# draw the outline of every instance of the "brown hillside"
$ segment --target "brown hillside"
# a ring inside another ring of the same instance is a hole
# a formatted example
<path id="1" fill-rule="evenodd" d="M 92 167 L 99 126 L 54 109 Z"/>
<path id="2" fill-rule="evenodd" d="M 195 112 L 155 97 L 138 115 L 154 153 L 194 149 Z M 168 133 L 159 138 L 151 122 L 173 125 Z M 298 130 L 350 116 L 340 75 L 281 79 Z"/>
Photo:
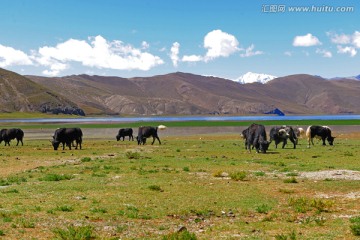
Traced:
<path id="1" fill-rule="evenodd" d="M 85 113 L 80 109 L 74 103 L 59 95 L 45 87 L 38 84 L 18 74 L 0 68 L 0 112 L 35 112 L 64 113 L 82 115 Z"/>
<path id="2" fill-rule="evenodd" d="M 89 114 L 94 113 L 146 115 L 157 114 L 207 114 L 211 113 L 228 114 L 262 114 L 273 109 L 278 108 L 287 114 L 327 114 L 350 113 L 360 113 L 360 99 L 359 95 L 360 81 L 346 80 L 337 80 L 329 81 L 322 78 L 308 75 L 293 75 L 275 79 L 265 84 L 256 83 L 244 85 L 225 79 L 178 72 L 169 74 L 150 77 L 128 78 L 80 75 L 55 78 L 49 78 L 33 76 L 27 77 L 39 84 L 50 89 L 56 89 L 56 92 L 76 103 Z"/>

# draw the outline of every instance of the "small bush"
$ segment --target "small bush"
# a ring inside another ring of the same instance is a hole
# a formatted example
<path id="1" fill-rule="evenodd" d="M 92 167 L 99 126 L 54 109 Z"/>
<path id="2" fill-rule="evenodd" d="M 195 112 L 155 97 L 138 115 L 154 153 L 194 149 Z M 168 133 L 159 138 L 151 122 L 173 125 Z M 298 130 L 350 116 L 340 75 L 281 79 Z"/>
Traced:
<path id="1" fill-rule="evenodd" d="M 213 176 L 216 177 L 220 178 L 225 177 L 229 176 L 227 175 L 229 174 L 222 171 L 219 171 L 215 173 L 214 172 Z"/>
<path id="2" fill-rule="evenodd" d="M 354 156 L 352 152 L 346 151 L 345 153 L 344 151 L 344 156 L 349 157 L 350 155 L 350 157 Z"/>
<path id="3" fill-rule="evenodd" d="M 236 181 L 244 181 L 247 176 L 247 172 L 243 171 L 239 171 L 241 172 L 235 172 L 230 174 L 230 178 Z"/>
<path id="4" fill-rule="evenodd" d="M 290 198 L 289 201 L 289 205 L 293 207 L 294 208 L 296 212 L 301 213 L 305 213 L 310 210 L 311 210 L 310 205 L 310 200 L 304 197 L 303 197 L 295 199 L 296 198 Z"/>
<path id="5" fill-rule="evenodd" d="M 179 231 L 165 236 L 161 239 L 164 240 L 197 240 L 197 238 L 195 234 L 190 232 L 186 230 L 182 230 L 184 231 Z"/>
<path id="6" fill-rule="evenodd" d="M 91 160 L 91 158 L 89 157 L 85 157 L 81 159 L 81 162 L 90 162 Z"/>
<path id="7" fill-rule="evenodd" d="M 287 194 L 291 194 L 296 192 L 295 191 L 291 189 L 279 189 L 279 192 Z"/>
<path id="8" fill-rule="evenodd" d="M 294 172 L 290 172 L 292 173 L 287 173 L 286 176 L 294 176 L 292 177 L 298 176 L 298 173 Z"/>
<path id="9" fill-rule="evenodd" d="M 64 205 L 63 206 L 59 206 L 54 210 L 65 212 L 70 212 L 74 211 L 74 208 L 72 206 Z"/>
<path id="10" fill-rule="evenodd" d="M 160 186 L 156 185 L 150 185 L 148 188 L 153 191 L 163 191 Z"/>
<path id="11" fill-rule="evenodd" d="M 184 166 L 183 171 L 189 172 L 190 170 L 190 168 L 189 167 L 185 167 Z"/>
<path id="12" fill-rule="evenodd" d="M 283 234 L 279 234 L 275 236 L 275 239 L 278 240 L 296 240 L 296 235 L 295 231 L 292 231 L 291 233 L 287 235 Z"/>
<path id="13" fill-rule="evenodd" d="M 5 232 L 4 234 L 3 230 L 0 230 L 0 236 L 5 236 Z"/>
<path id="14" fill-rule="evenodd" d="M 261 177 L 266 175 L 265 172 L 261 171 L 259 172 L 255 172 L 254 175 L 257 176 L 261 176 Z"/>
<path id="15" fill-rule="evenodd" d="M 9 177 L 5 179 L 4 178 L 0 179 L 0 186 L 8 186 L 14 184 L 19 184 L 23 182 L 27 182 L 27 179 L 23 177 L 14 176 L 10 176 L 12 177 Z"/>
<path id="16" fill-rule="evenodd" d="M 356 236 L 360 236 L 360 216 L 356 217 L 350 218 L 350 222 L 352 223 L 350 226 L 351 232 Z"/>
<path id="17" fill-rule="evenodd" d="M 107 213 L 107 210 L 103 208 L 93 208 L 89 210 L 92 212 L 95 213 Z"/>
<path id="18" fill-rule="evenodd" d="M 27 219 L 21 218 L 18 220 L 20 225 L 24 228 L 35 228 L 35 223 Z"/>
<path id="19" fill-rule="evenodd" d="M 130 152 L 126 152 L 126 157 L 129 159 L 139 159 L 140 158 L 140 154 L 137 152 L 132 152 L 128 151 Z"/>
<path id="20" fill-rule="evenodd" d="M 39 178 L 39 181 L 54 181 L 69 180 L 74 178 L 74 176 L 65 174 L 66 175 L 52 174 L 48 174 L 43 177 L 44 178 Z"/>
<path id="21" fill-rule="evenodd" d="M 298 182 L 295 177 L 290 177 L 292 178 L 285 179 L 284 182 L 285 183 L 298 183 Z"/>
<path id="22" fill-rule="evenodd" d="M 53 239 L 60 240 L 87 240 L 94 239 L 97 237 L 93 235 L 93 227 L 89 226 L 79 226 L 81 227 L 68 226 L 67 229 L 63 229 L 57 228 L 53 230 L 54 235 L 55 233 L 55 238 Z"/>
<path id="23" fill-rule="evenodd" d="M 326 212 L 330 211 L 330 209 L 333 205 L 333 203 L 334 202 L 320 199 L 313 199 L 311 202 L 310 206 L 315 208 L 319 213 L 322 212 Z"/>
<path id="24" fill-rule="evenodd" d="M 18 193 L 20 192 L 16 189 L 8 189 L 10 190 L 2 191 L 4 193 Z"/>
<path id="25" fill-rule="evenodd" d="M 264 204 L 257 206 L 255 210 L 257 211 L 255 212 L 261 213 L 265 213 L 265 214 L 269 212 L 272 208 L 268 205 L 267 204 Z"/>

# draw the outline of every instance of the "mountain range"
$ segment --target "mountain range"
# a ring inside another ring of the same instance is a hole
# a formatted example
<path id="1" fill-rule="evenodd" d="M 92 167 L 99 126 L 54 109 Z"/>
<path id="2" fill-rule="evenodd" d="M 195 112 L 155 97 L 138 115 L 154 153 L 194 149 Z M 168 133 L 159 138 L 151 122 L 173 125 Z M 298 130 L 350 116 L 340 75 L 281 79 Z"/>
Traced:
<path id="1" fill-rule="evenodd" d="M 246 115 L 262 114 L 278 109 L 287 114 L 360 114 L 360 81 L 349 79 L 338 79 L 330 81 L 323 78 L 304 74 L 300 74 L 277 78 L 263 84 L 259 83 L 243 84 L 233 81 L 216 77 L 211 77 L 179 72 L 149 77 L 124 78 L 118 77 L 82 75 L 75 75 L 60 77 L 22 76 L 0 68 L 0 81 L 1 91 L 0 112 L 22 111 L 26 112 L 37 111 L 55 113 L 66 113 L 82 115 L 109 114 L 132 115 L 183 115 L 206 114 L 223 114 Z"/>

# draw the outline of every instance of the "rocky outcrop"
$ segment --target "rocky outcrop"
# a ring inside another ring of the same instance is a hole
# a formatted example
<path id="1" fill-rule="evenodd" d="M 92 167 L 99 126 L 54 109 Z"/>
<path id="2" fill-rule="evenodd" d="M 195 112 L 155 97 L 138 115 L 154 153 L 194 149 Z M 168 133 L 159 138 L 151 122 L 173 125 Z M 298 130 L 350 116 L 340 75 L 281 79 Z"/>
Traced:
<path id="1" fill-rule="evenodd" d="M 52 106 L 52 104 L 50 103 L 43 103 L 39 108 L 39 112 L 45 113 L 58 114 L 65 114 L 74 115 L 85 116 L 85 112 L 81 109 L 75 106 Z"/>

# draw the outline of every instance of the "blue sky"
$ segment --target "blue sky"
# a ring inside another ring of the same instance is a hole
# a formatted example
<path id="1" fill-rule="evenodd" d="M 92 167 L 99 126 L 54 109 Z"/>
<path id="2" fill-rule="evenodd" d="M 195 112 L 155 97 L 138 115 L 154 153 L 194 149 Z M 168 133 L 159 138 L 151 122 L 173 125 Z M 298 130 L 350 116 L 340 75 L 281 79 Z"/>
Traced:
<path id="1" fill-rule="evenodd" d="M 127 77 L 159 75 L 179 71 L 234 79 L 249 71 L 279 76 L 302 73 L 318 75 L 325 77 L 352 76 L 360 74 L 360 2 L 356 0 L 280 0 L 107 0 L 54 0 L 50 1 L 38 0 L 0 0 L 1 5 L 0 12 L 0 67 L 26 75 L 61 76 L 76 74 L 84 74 Z"/>

